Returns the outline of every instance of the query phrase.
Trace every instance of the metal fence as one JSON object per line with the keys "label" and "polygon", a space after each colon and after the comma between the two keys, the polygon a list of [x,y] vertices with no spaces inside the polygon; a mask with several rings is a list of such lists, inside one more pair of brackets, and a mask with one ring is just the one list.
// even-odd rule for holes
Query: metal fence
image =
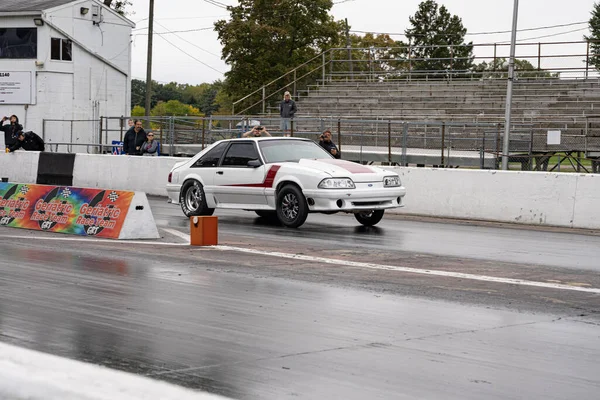
{"label": "metal fence", "polygon": [[[445,121],[407,121],[391,119],[321,118],[307,118],[294,118],[289,135],[316,140],[325,129],[330,129],[344,159],[365,163],[413,166],[430,166],[448,168],[471,168],[498,169],[502,155],[503,125],[499,123],[488,123]],[[511,169],[517,170],[598,172],[598,162],[600,158],[600,116],[589,119],[589,128],[579,134],[563,134],[560,144],[548,144],[548,132],[531,124],[514,124],[511,129],[509,156]],[[151,128],[155,133],[155,137],[161,144],[161,155],[186,157],[192,156],[218,140],[240,137],[254,125],[261,124],[274,136],[284,136],[278,117],[253,116],[213,116],[209,117],[149,117]],[[55,141],[49,135],[46,140],[48,151],[59,152],[84,152],[98,154],[119,153],[121,142],[128,128],[127,122],[130,117],[102,117],[94,123],[91,134],[96,140],[86,143],[77,138],[78,125],[84,121],[54,120],[45,122],[45,137],[59,126],[67,131],[73,140]]]}

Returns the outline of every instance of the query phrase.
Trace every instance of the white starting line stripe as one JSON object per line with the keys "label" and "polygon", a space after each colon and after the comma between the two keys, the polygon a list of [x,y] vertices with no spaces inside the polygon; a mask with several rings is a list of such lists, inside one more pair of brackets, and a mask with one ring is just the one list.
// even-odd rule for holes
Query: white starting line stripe
{"label": "white starting line stripe", "polygon": [[[505,278],[456,272],[423,269],[379,264],[350,261],[296,254],[257,250],[239,247],[218,245],[207,247],[223,251],[233,251],[256,255],[277,257],[282,258],[296,260],[362,268],[410,273],[425,275],[446,277],[514,285],[538,287],[543,288],[564,290],[597,294],[600,294],[600,289],[596,288],[588,288],[555,283],[543,282],[509,278]],[[190,240],[190,235],[174,230],[165,229],[164,230],[185,240],[188,244]]]}
{"label": "white starting line stripe", "polygon": [[498,283],[556,289],[600,294],[600,289],[596,288],[588,288],[552,283],[489,276],[447,271],[432,270],[368,263],[349,261],[295,254],[263,251],[229,246],[219,246],[213,246],[213,248],[225,251],[235,251],[258,255],[271,256],[290,259],[322,263],[380,270],[385,270],[410,273],[473,280]]}

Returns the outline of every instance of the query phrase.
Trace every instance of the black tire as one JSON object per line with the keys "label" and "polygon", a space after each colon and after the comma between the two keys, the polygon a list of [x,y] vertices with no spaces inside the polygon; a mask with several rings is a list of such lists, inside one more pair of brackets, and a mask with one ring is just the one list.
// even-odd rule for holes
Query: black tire
{"label": "black tire", "polygon": [[255,213],[260,217],[270,219],[276,219],[277,217],[277,213],[276,211],[262,210],[255,210]]}
{"label": "black tire", "polygon": [[292,228],[296,228],[300,226],[305,222],[308,215],[308,208],[305,197],[297,186],[289,184],[286,185],[278,192],[276,206],[277,217],[284,226]]}
{"label": "black tire", "polygon": [[211,216],[214,212],[214,208],[207,208],[205,196],[202,184],[195,180],[190,180],[185,182],[180,191],[179,202],[183,212],[187,217],[194,216]]}
{"label": "black tire", "polygon": [[373,226],[377,224],[383,217],[385,210],[372,210],[360,212],[353,214],[358,222],[365,226]]}

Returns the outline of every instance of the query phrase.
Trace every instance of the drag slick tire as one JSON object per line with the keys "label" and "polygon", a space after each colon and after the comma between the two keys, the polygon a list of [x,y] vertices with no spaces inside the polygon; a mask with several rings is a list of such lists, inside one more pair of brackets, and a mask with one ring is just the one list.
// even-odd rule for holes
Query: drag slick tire
{"label": "drag slick tire", "polygon": [[190,180],[185,182],[181,189],[179,201],[183,212],[187,217],[194,216],[211,216],[214,212],[214,208],[208,208],[206,204],[206,199],[202,184],[195,180]]}
{"label": "drag slick tire", "polygon": [[297,186],[289,184],[282,187],[277,194],[276,207],[277,217],[284,226],[291,228],[296,228],[302,225],[305,221],[308,215],[308,208],[305,197]]}
{"label": "drag slick tire", "polygon": [[385,210],[371,210],[369,211],[358,212],[354,214],[355,217],[358,222],[365,226],[373,226],[377,224],[382,218],[384,214]]}

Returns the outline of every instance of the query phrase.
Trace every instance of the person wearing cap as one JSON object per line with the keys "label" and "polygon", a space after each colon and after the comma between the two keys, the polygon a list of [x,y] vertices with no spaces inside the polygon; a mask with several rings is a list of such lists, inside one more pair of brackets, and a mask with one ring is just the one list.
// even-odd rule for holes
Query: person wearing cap
{"label": "person wearing cap", "polygon": [[336,145],[332,141],[332,135],[330,130],[325,130],[321,135],[319,139],[319,145],[325,149],[330,154],[337,159],[340,159],[341,155],[339,150]]}
{"label": "person wearing cap", "polygon": [[[22,124],[19,124],[19,118],[15,115],[11,115],[10,118],[5,116],[2,119],[0,123],[0,130],[4,132],[5,147],[8,149],[17,142],[17,136],[18,132],[23,130]],[[9,124],[3,125],[6,120],[9,120]]]}
{"label": "person wearing cap", "polygon": [[249,131],[244,133],[242,137],[258,137],[265,136],[269,137],[272,135],[262,126],[255,126]]}
{"label": "person wearing cap", "polygon": [[21,148],[28,151],[45,151],[45,144],[42,138],[33,132],[29,131],[27,132],[19,131],[17,135],[17,139],[16,143],[9,147],[9,152],[13,152]]}
{"label": "person wearing cap", "polygon": [[295,102],[291,99],[291,95],[289,91],[284,92],[284,98],[279,105],[280,116],[281,118],[281,123],[280,127],[284,133],[285,136],[290,136],[289,132],[291,128],[291,120],[293,119],[297,109]]}

